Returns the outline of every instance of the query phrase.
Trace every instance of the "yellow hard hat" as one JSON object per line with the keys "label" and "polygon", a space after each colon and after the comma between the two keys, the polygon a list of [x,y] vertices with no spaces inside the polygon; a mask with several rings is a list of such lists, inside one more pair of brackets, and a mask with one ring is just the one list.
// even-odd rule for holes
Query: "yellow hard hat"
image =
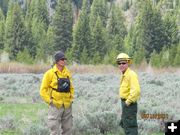
{"label": "yellow hard hat", "polygon": [[120,53],[117,57],[117,62],[121,61],[125,61],[123,60],[128,61],[129,64],[133,63],[132,62],[131,56],[130,58],[126,53]]}

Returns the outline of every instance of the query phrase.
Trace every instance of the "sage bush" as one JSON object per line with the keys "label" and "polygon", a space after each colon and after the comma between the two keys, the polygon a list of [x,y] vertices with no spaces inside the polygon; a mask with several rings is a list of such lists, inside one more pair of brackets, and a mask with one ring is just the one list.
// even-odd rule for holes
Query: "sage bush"
{"label": "sage bush", "polygon": [[[73,135],[123,135],[123,132],[119,125],[121,113],[121,105],[120,101],[119,96],[120,74],[107,74],[73,74],[73,84],[75,88],[75,98],[73,104]],[[141,96],[138,102],[138,115],[139,135],[149,135],[153,133],[163,133],[164,129],[164,122],[168,120],[176,120],[180,119],[180,91],[179,93],[180,85],[180,75],[175,73],[158,73],[160,74],[142,72],[138,72],[139,79],[141,87]],[[39,95],[39,90],[43,74],[0,74],[0,103],[41,103],[45,104],[42,100]],[[48,129],[46,125],[47,119],[42,119],[40,122],[28,124],[30,125],[25,128],[25,130],[21,130],[23,134],[45,134],[45,131],[48,133]],[[142,113],[147,114],[166,114],[166,119],[154,119],[150,118],[146,119],[142,118]],[[48,105],[47,109],[41,113],[43,117],[47,117]],[[38,115],[37,120],[41,118]],[[7,127],[8,129],[13,128],[11,127]]]}

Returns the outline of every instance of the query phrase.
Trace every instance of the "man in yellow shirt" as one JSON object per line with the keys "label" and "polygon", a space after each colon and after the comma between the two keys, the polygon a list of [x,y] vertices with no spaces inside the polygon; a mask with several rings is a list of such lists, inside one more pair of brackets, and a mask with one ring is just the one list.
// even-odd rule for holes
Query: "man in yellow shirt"
{"label": "man in yellow shirt", "polygon": [[72,103],[74,95],[74,89],[72,83],[72,79],[71,75],[69,71],[65,66],[65,63],[66,59],[64,53],[60,51],[59,51],[54,55],[55,65],[45,73],[43,78],[40,90],[40,95],[44,101],[48,104],[49,104],[48,119],[48,126],[50,130],[51,135],[71,135],[72,129]]}
{"label": "man in yellow shirt", "polygon": [[120,53],[117,57],[117,63],[121,72],[122,72],[122,76],[120,82],[120,90],[119,95],[121,100],[122,112],[120,125],[124,130],[126,135],[138,135],[137,116],[137,100],[139,99],[140,95],[140,88],[137,74],[129,68],[129,66],[132,62],[131,58],[126,54],[124,53]]}

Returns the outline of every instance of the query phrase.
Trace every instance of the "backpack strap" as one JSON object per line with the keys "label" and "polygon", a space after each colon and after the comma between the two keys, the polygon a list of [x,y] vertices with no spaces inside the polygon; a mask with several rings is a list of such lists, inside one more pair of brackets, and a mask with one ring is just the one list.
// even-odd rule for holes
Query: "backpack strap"
{"label": "backpack strap", "polygon": [[56,71],[55,73],[56,75],[59,80],[59,77]]}
{"label": "backpack strap", "polygon": [[[56,71],[55,73],[56,75],[59,80],[59,77]],[[66,77],[69,79],[69,76]]]}

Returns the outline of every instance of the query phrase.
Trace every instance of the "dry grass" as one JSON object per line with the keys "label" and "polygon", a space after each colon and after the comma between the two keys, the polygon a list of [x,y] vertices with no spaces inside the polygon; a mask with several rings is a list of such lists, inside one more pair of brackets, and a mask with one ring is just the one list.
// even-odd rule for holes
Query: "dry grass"
{"label": "dry grass", "polygon": [[[25,65],[25,64],[10,62],[12,63],[0,63],[0,73],[43,73],[50,68],[51,68],[51,65],[44,64],[38,65]],[[100,65],[96,66],[92,65],[70,65],[72,66],[68,66],[68,69],[73,73],[81,73],[79,74],[88,73],[113,73],[118,72],[117,68],[113,66],[109,65]]]}
{"label": "dry grass", "polygon": [[[0,63],[0,73],[43,73],[49,69],[50,67],[51,69],[51,65],[45,64],[27,65],[19,63],[11,62],[9,63]],[[94,74],[99,73],[97,74],[106,73],[119,73],[118,68],[114,66],[110,65],[75,65],[68,66],[68,68],[72,73],[81,73],[79,74],[90,73]],[[157,69],[158,68],[152,68],[151,66],[145,65],[147,66],[142,66],[136,67],[132,65],[131,67],[136,71],[141,71],[151,73],[162,73],[166,72],[175,73],[180,73],[180,68],[173,68],[173,67]]]}
{"label": "dry grass", "polygon": [[[42,64],[40,65],[27,65],[19,63],[0,63],[0,73],[42,73],[49,69],[50,67],[51,69],[51,65]],[[73,66],[68,66],[69,70],[73,73],[83,73],[81,74],[86,73],[110,73],[117,72],[117,68],[114,67],[110,65],[100,65],[96,66],[92,65],[71,65]]]}
{"label": "dry grass", "polygon": [[19,63],[12,62],[10,63],[0,63],[0,73],[41,73],[45,71],[49,68],[51,67],[48,65],[27,65]]}
{"label": "dry grass", "polygon": [[179,74],[180,72],[180,67],[171,67],[157,68],[152,67],[149,65],[145,65],[147,66],[141,66],[137,68],[138,67],[134,67],[136,70],[145,72],[150,73],[154,73],[155,74],[159,73],[162,74],[166,72],[171,73],[175,73]]}
{"label": "dry grass", "polygon": [[94,74],[99,73],[117,73],[118,71],[119,70],[115,67],[111,65],[95,65],[97,66],[93,65],[73,65],[68,67],[70,71],[72,71],[74,73],[79,73],[81,74],[86,73],[90,73]]}

